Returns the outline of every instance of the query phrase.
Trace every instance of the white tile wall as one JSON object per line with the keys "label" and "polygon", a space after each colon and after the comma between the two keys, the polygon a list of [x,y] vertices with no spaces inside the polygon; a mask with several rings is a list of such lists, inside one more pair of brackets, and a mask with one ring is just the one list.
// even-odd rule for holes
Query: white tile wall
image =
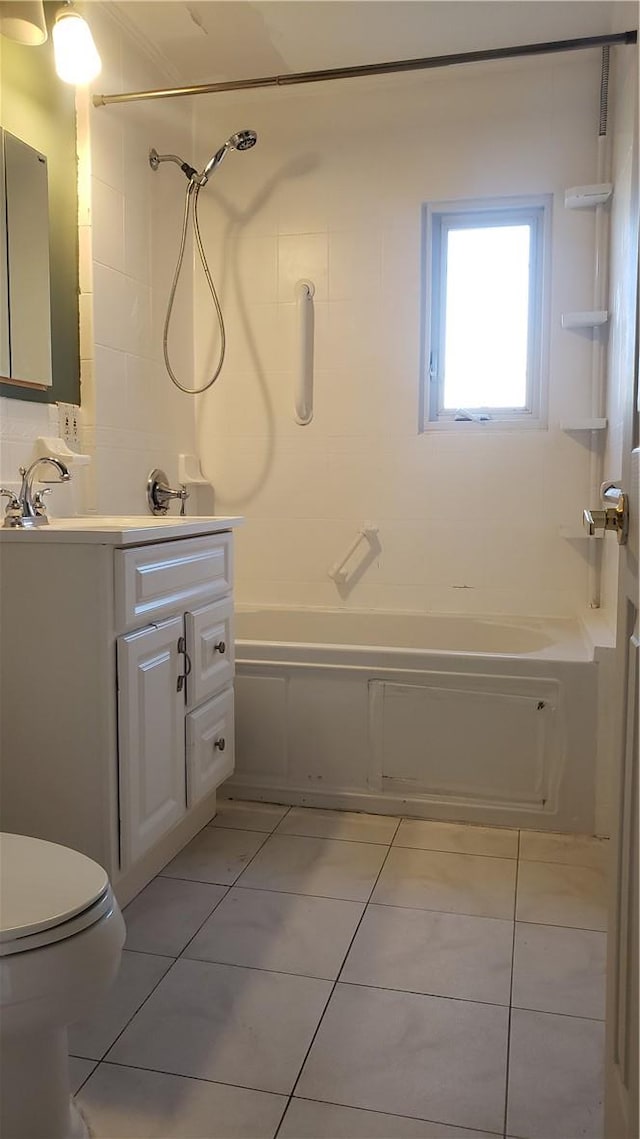
{"label": "white tile wall", "polygon": [[[19,482],[18,467],[30,463],[34,457],[33,444],[36,437],[57,434],[57,407],[0,397],[0,480],[5,487]],[[7,503],[3,499],[3,508]]]}
{"label": "white tile wall", "polygon": [[[150,467],[163,466],[170,479],[177,479],[177,459],[179,451],[194,451],[194,402],[172,389],[162,363],[162,318],[175,258],[185,184],[174,166],[154,177],[147,160],[149,148],[192,154],[191,111],[182,105],[160,110],[125,107],[94,109],[87,93],[78,92],[78,112],[80,272],[80,336],[82,388],[82,449],[92,453],[92,465],[74,473],[72,502],[52,502],[52,513],[96,512],[146,513],[145,486]],[[96,6],[91,25],[102,55],[103,69],[95,89],[112,90],[165,85],[166,79],[132,44],[127,43],[119,26],[110,20],[107,9]],[[12,479],[19,463],[31,461],[35,436],[57,434],[57,408],[2,399],[0,403],[0,477]],[[189,383],[193,368],[191,279],[188,264],[177,310],[172,349]]]}
{"label": "white tile wall", "polygon": [[[88,507],[97,511],[146,513],[145,488],[148,471],[154,466],[163,466],[171,480],[177,478],[177,454],[193,450],[193,405],[172,388],[162,365],[161,314],[166,300],[181,217],[183,185],[173,166],[154,175],[148,164],[148,150],[155,145],[162,151],[191,152],[191,115],[185,106],[159,110],[127,106],[89,110],[93,280],[94,392],[87,402],[86,428],[96,447],[92,475],[93,493]],[[95,33],[108,51],[106,67],[98,81],[101,91],[162,85],[165,79],[109,19],[105,12],[100,12]],[[186,271],[171,347],[188,377],[192,370],[191,279]]]}
{"label": "white tile wall", "polygon": [[[227,364],[214,390],[198,402],[196,434],[205,469],[215,484],[217,510],[246,513],[249,524],[239,533],[238,574],[240,600],[261,603],[373,606],[471,612],[567,613],[582,610],[586,596],[585,546],[559,538],[558,525],[578,520],[588,485],[588,454],[580,439],[560,433],[558,423],[571,415],[588,415],[590,355],[587,337],[560,330],[560,312],[588,304],[593,218],[562,208],[563,188],[594,179],[598,61],[595,56],[342,84],[297,94],[279,92],[196,102],[196,145],[192,145],[190,111],[181,103],[94,109],[79,103],[81,328],[83,447],[95,450],[95,462],[78,480],[85,510],[143,511],[146,473],[159,464],[175,479],[178,452],[195,450],[192,400],[171,388],[162,363],[161,337],[186,185],[173,165],[152,173],[146,160],[150,146],[178,152],[201,164],[230,132],[246,125],[259,129],[259,144],[248,153],[231,155],[200,197],[205,243],[224,304],[228,336]],[[420,212],[423,201],[534,192],[555,194],[549,430],[528,433],[418,434],[420,347]],[[615,55],[614,118],[613,298],[609,470],[619,465],[621,434],[620,400],[628,322],[617,301],[628,264],[624,236],[631,182],[633,52],[620,49]],[[219,342],[208,293],[199,272],[185,276],[177,301],[169,349],[185,382],[199,384],[216,362]],[[314,421],[304,429],[292,416],[296,330],[295,282],[308,277],[316,283]],[[4,399],[0,401],[0,474],[5,481],[31,456],[34,436],[55,433],[55,410]],[[156,85],[164,79],[98,8],[94,15],[104,63],[100,89]],[[381,552],[351,592],[339,593],[326,574],[366,519],[380,526]],[[605,602],[613,613],[615,551],[610,543],[605,557]]]}
{"label": "white tile wall", "polygon": [[[586,605],[585,545],[560,538],[559,526],[579,523],[588,485],[588,453],[581,440],[559,431],[564,418],[589,415],[590,345],[586,336],[561,330],[559,314],[591,304],[593,214],[564,211],[564,188],[594,180],[600,59],[594,55],[395,79],[363,81],[225,100],[200,100],[196,106],[196,151],[201,157],[233,130],[249,126],[259,131],[258,146],[245,155],[232,155],[202,194],[203,231],[224,302],[229,349],[221,381],[199,404],[198,437],[205,471],[215,484],[217,510],[243,512],[249,520],[238,536],[238,592],[242,602],[517,613],[575,613]],[[553,266],[550,308],[549,430],[517,432],[419,434],[421,206],[429,200],[533,193],[553,193]],[[293,422],[296,315],[294,285],[302,277],[316,283],[314,420],[303,429]],[[351,591],[337,591],[326,571],[342,555],[365,520],[380,527],[381,552]],[[212,354],[210,303],[201,282],[195,281],[195,359],[199,375]]]}

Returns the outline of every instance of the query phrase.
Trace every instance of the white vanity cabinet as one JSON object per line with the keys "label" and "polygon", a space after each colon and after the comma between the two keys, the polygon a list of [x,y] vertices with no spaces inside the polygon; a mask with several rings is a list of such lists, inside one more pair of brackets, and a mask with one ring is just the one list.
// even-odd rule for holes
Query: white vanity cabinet
{"label": "white vanity cabinet", "polygon": [[208,795],[233,772],[233,688],[234,663],[233,604],[231,594],[231,535],[221,535],[116,552],[116,622],[122,628],[143,617],[152,617],[183,606],[187,599],[226,596],[120,636],[117,641],[118,735],[121,863],[126,869],[147,853],[188,811]]}
{"label": "white vanity cabinet", "polygon": [[233,555],[231,527],[238,519],[174,519],[122,528],[105,523],[105,530],[72,530],[72,519],[41,531],[0,538],[0,599],[2,622],[2,669],[0,827],[75,847],[106,866],[123,905],[215,814],[215,790],[234,770],[234,706]]}

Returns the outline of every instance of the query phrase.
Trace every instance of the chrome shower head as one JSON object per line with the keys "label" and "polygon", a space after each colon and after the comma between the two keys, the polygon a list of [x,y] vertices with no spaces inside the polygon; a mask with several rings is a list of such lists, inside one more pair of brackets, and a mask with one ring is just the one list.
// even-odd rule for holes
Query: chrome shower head
{"label": "chrome shower head", "polygon": [[252,130],[243,130],[233,135],[230,141],[235,150],[242,151],[252,148],[257,143],[257,133]]}
{"label": "chrome shower head", "polygon": [[230,150],[244,151],[253,147],[257,141],[257,133],[252,130],[242,130],[232,135],[213,156],[206,165],[202,173],[198,179],[198,184],[201,186],[205,185],[211,175],[217,168]]}

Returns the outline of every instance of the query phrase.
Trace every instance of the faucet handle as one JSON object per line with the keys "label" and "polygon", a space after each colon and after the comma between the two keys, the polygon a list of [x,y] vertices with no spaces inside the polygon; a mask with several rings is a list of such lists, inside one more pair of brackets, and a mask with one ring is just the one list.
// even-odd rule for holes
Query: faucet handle
{"label": "faucet handle", "polygon": [[22,511],[19,498],[13,491],[4,488],[0,488],[0,497],[5,497],[9,500],[5,510],[4,521],[4,527],[11,527],[17,525],[18,521],[21,517]]}
{"label": "faucet handle", "polygon": [[187,488],[186,484],[180,484],[180,490],[178,496],[180,499],[181,504],[180,507],[180,516],[184,516],[185,512],[186,500],[190,497],[190,493]]}
{"label": "faucet handle", "polygon": [[0,497],[8,497],[9,502],[6,508],[7,511],[20,508],[18,496],[12,491],[4,488],[0,488]]}
{"label": "faucet handle", "polygon": [[33,502],[36,514],[40,515],[46,513],[46,505],[43,500],[45,495],[52,493],[52,487],[44,487],[35,493]]}

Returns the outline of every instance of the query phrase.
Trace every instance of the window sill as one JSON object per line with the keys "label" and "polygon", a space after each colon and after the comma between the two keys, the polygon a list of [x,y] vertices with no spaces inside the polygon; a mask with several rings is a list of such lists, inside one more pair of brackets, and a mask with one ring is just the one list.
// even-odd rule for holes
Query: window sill
{"label": "window sill", "polygon": [[548,424],[546,420],[530,417],[518,419],[502,419],[498,418],[483,421],[444,419],[423,422],[421,433],[439,432],[474,433],[493,433],[497,431],[505,431],[510,432],[517,431],[548,430]]}

